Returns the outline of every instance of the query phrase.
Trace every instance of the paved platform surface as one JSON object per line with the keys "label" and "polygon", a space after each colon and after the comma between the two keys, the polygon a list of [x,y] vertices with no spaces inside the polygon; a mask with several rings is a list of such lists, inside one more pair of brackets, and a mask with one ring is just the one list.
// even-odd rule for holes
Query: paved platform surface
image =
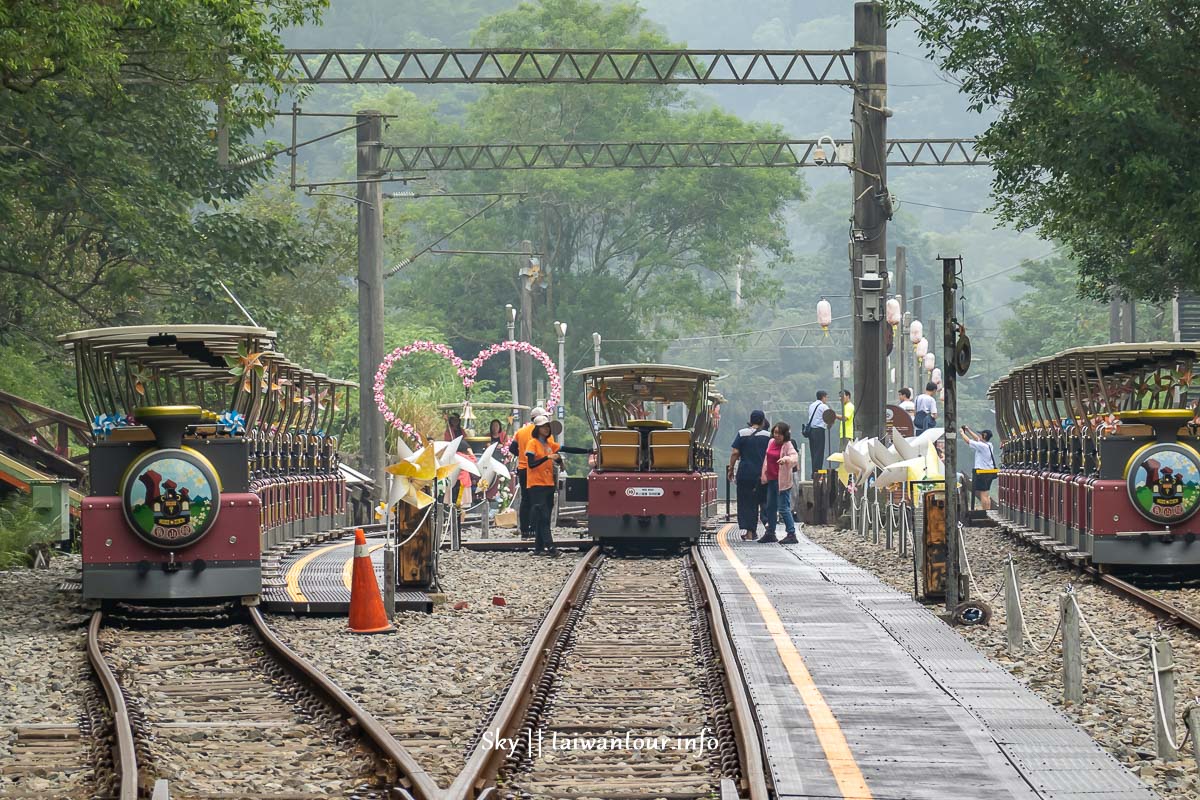
{"label": "paved platform surface", "polygon": [[730,524],[700,548],[718,590],[765,741],[765,754],[778,798],[854,798],[858,800],[1003,800],[1007,798],[1042,798],[1049,800],[1156,800],[1157,795],[1111,757],[1082,730],[984,656],[922,606],[802,536],[800,544],[785,546],[742,542]]}
{"label": "paved platform surface", "polygon": [[[308,614],[346,614],[349,610],[354,538],[350,535],[340,540],[303,547],[281,557],[277,572],[279,578],[268,582],[265,578],[261,602],[266,610]],[[396,595],[396,610],[401,611],[432,611],[432,602],[425,592],[397,590]],[[377,535],[368,537],[368,545],[379,586],[383,587],[383,537]]]}

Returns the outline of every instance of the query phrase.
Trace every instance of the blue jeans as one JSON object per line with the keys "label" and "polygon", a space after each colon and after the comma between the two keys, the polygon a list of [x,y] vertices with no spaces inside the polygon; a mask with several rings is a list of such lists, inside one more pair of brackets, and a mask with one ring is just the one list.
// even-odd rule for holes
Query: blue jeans
{"label": "blue jeans", "polygon": [[778,480],[770,480],[766,485],[767,495],[765,511],[766,515],[766,531],[767,535],[774,534],[778,517],[782,517],[787,535],[794,535],[796,531],[796,526],[792,510],[792,499],[790,490],[780,492]]}

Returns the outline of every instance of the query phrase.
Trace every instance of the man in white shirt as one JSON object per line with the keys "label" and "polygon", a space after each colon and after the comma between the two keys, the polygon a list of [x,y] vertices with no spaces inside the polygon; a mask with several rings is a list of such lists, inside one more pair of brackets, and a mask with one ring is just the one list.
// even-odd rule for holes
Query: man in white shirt
{"label": "man in white shirt", "polygon": [[935,397],[937,386],[932,382],[928,382],[923,393],[916,398],[915,403],[914,427],[917,435],[928,429],[935,427],[937,414],[937,407]]}
{"label": "man in white shirt", "polygon": [[815,402],[811,403],[808,411],[807,426],[804,430],[809,444],[812,457],[811,477],[815,478],[816,473],[819,469],[823,469],[826,455],[827,427],[824,418],[825,412],[830,410],[827,403],[828,391],[821,390],[817,392]]}
{"label": "man in white shirt", "polygon": [[915,413],[915,405],[912,398],[912,389],[905,387],[898,390],[898,400],[897,405],[912,417]]}
{"label": "man in white shirt", "polygon": [[992,431],[984,429],[979,435],[964,425],[961,429],[974,454],[974,478],[973,489],[982,509],[986,511],[991,509],[990,494],[990,488],[996,475],[997,465],[991,443],[993,436]]}

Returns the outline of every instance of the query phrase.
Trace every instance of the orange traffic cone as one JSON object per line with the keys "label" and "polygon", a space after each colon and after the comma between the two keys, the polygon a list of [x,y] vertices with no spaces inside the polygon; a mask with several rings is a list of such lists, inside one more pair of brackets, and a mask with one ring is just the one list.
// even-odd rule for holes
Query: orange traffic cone
{"label": "orange traffic cone", "polygon": [[380,633],[394,630],[386,615],[372,562],[362,528],[355,530],[355,541],[351,587],[351,595],[348,624],[352,633]]}

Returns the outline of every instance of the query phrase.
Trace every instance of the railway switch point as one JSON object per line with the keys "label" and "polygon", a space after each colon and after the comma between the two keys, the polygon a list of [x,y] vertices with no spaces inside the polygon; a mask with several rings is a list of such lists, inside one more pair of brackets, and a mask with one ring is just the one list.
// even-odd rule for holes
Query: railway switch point
{"label": "railway switch point", "polygon": [[364,533],[360,527],[355,532],[355,543],[350,606],[348,624],[351,632],[364,634],[392,632],[396,628],[388,621]]}

